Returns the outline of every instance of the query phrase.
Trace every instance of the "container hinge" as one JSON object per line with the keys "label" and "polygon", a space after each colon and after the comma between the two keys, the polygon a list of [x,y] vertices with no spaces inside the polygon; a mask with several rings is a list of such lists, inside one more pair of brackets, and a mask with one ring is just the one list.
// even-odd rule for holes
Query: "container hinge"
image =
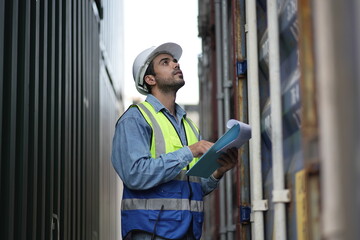
{"label": "container hinge", "polygon": [[50,239],[53,240],[55,239],[58,240],[60,239],[60,222],[58,216],[58,215],[53,213],[52,215],[51,224],[51,235]]}
{"label": "container hinge", "polygon": [[250,222],[254,222],[254,213],[257,212],[267,211],[268,209],[268,200],[266,199],[262,200],[258,200],[252,201],[252,211],[250,215]]}
{"label": "container hinge", "polygon": [[290,202],[290,195],[291,197],[290,190],[288,189],[284,189],[282,190],[273,190],[272,193],[272,197],[273,197],[272,201],[275,203],[286,203]]}
{"label": "container hinge", "polygon": [[232,86],[232,81],[230,80],[226,81],[224,81],[223,86],[225,88],[231,88]]}
{"label": "container hinge", "polygon": [[267,211],[268,209],[268,200],[266,199],[264,200],[258,200],[252,201],[252,211]]}

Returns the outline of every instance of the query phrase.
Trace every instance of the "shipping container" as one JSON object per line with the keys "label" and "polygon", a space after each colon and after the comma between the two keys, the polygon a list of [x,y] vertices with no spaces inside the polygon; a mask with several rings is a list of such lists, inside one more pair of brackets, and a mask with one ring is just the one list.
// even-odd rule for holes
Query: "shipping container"
{"label": "shipping container", "polygon": [[199,35],[202,40],[202,54],[199,58],[200,108],[200,126],[204,138],[215,141],[226,131],[225,122],[232,118],[251,124],[252,137],[248,144],[241,148],[238,166],[222,179],[218,190],[206,197],[205,210],[204,239],[360,239],[360,233],[358,228],[360,208],[360,190],[356,187],[360,177],[359,158],[359,82],[359,64],[360,4],[356,1],[282,0],[275,1],[256,0],[199,0]]}
{"label": "shipping container", "polygon": [[56,1],[46,0],[36,1],[0,0],[0,216],[0,239],[6,240],[19,239],[35,240],[46,239],[120,239],[120,209],[121,183],[111,165],[110,156],[113,127],[122,109],[122,68],[114,69],[113,65],[122,65],[122,1],[100,0],[82,1]]}

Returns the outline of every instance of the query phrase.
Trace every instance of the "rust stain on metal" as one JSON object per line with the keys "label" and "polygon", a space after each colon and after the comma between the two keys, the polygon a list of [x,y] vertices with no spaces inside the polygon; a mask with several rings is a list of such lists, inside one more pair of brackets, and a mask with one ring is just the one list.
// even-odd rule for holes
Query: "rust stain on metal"
{"label": "rust stain on metal", "polygon": [[313,38],[313,28],[312,11],[311,4],[309,0],[298,0],[298,11],[299,33],[302,36],[299,39],[299,54],[301,73],[302,73],[300,82],[301,88],[302,110],[302,129],[304,138],[313,139],[317,137],[318,133],[318,120],[316,102],[315,65],[314,49]]}

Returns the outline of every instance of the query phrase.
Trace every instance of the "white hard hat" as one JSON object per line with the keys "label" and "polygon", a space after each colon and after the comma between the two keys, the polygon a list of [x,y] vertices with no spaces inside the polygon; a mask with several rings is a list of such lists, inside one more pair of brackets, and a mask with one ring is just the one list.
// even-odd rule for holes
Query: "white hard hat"
{"label": "white hard hat", "polygon": [[171,55],[176,59],[179,60],[182,54],[182,49],[178,44],[169,42],[161,45],[157,47],[154,46],[143,51],[138,55],[134,61],[133,66],[133,76],[135,83],[136,89],[142,94],[147,95],[149,92],[144,82],[144,75],[151,61],[159,54],[163,53],[167,53]]}

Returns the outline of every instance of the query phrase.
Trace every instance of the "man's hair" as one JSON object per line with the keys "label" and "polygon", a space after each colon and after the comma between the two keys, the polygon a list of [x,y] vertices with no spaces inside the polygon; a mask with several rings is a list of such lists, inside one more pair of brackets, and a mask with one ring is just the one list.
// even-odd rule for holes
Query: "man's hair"
{"label": "man's hair", "polygon": [[[151,61],[146,71],[145,71],[144,78],[145,78],[145,76],[150,75],[156,76],[154,75],[156,75],[154,69],[153,61]],[[151,92],[151,86],[146,83],[145,79],[144,80],[144,84],[145,84],[149,92]]]}

